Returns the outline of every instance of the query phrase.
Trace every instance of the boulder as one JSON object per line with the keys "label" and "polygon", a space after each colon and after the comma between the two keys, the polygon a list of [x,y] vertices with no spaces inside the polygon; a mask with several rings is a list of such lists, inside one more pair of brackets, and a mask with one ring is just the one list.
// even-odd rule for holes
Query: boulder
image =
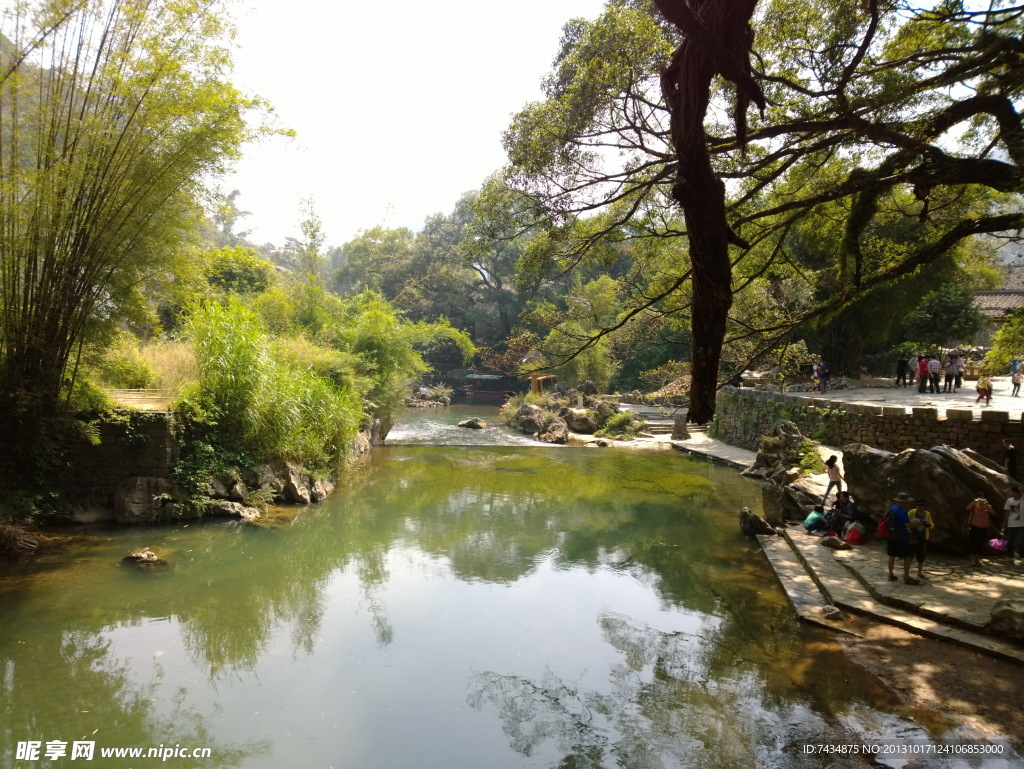
{"label": "boulder", "polygon": [[907,449],[897,454],[859,444],[843,446],[843,463],[847,482],[858,508],[871,515],[878,516],[888,510],[897,492],[906,491],[914,497],[925,497],[935,525],[931,532],[930,543],[951,548],[966,547],[966,535],[961,528],[966,515],[965,507],[979,495],[987,498],[997,512],[1001,511],[1010,491],[1011,482],[999,471],[964,452],[945,445],[924,449]]}
{"label": "boulder", "polygon": [[310,490],[311,502],[320,502],[327,498],[333,491],[335,487],[335,483],[330,479],[315,479],[311,485]]}
{"label": "boulder", "polygon": [[270,464],[264,464],[258,468],[256,481],[255,485],[262,489],[268,490],[274,494],[275,499],[284,499],[284,483],[278,476],[274,466]]}
{"label": "boulder", "polygon": [[457,424],[458,427],[472,429],[487,429],[487,423],[478,417],[472,417],[462,421]]}
{"label": "boulder", "polygon": [[571,389],[569,385],[566,381],[563,380],[558,382],[555,386],[555,390],[559,393],[564,396],[568,395]]}
{"label": "boulder", "polygon": [[309,480],[307,476],[303,475],[298,467],[290,463],[281,460],[277,460],[270,464],[277,478],[280,478],[282,495],[287,501],[300,504],[309,504],[311,500],[311,493]]}
{"label": "boulder", "polygon": [[114,519],[119,523],[149,523],[170,517],[176,517],[177,510],[172,494],[173,490],[171,482],[167,478],[136,476],[123,479],[116,485],[114,493]]}
{"label": "boulder", "polygon": [[139,566],[167,566],[167,560],[160,558],[151,548],[147,547],[122,558],[122,562],[133,564]]}
{"label": "boulder", "polygon": [[583,434],[593,434],[598,430],[597,418],[594,412],[584,409],[565,408],[561,410],[560,415],[564,420],[568,427],[573,432]]}
{"label": "boulder", "polygon": [[236,517],[246,522],[254,521],[260,518],[261,514],[258,509],[235,502],[224,500],[218,500],[211,503],[206,506],[206,514],[211,515]]}
{"label": "boulder", "polygon": [[773,526],[783,526],[787,520],[804,520],[811,508],[820,503],[821,495],[820,490],[815,494],[808,491],[807,487],[799,483],[784,485],[767,482],[762,487],[762,501],[765,519]]}
{"label": "boulder", "polygon": [[580,385],[579,390],[585,395],[597,395],[599,391],[597,387],[594,382],[590,380],[586,380]]}
{"label": "boulder", "polygon": [[569,430],[564,420],[558,417],[553,417],[543,428],[538,434],[538,439],[547,443],[562,444],[567,443],[569,434]]}
{"label": "boulder", "polygon": [[228,477],[216,476],[209,479],[207,490],[207,496],[214,499],[230,499],[230,487],[234,484],[234,480]]}
{"label": "boulder", "polygon": [[1019,643],[1024,642],[1024,598],[1002,598],[993,605],[990,622],[987,627],[990,633],[1010,639]]}
{"label": "boulder", "polygon": [[73,504],[71,510],[72,517],[76,522],[86,524],[114,520],[114,514],[111,509],[95,502],[85,500]]}
{"label": "boulder", "polygon": [[792,422],[783,422],[777,427],[774,436],[764,436],[759,443],[757,456],[750,470],[758,470],[764,468],[767,476],[780,469],[788,469],[794,459],[798,457],[805,439],[798,427]]}
{"label": "boulder", "polygon": [[834,621],[844,621],[845,617],[840,609],[832,605],[827,605],[820,608],[820,613],[823,619]]}
{"label": "boulder", "polygon": [[763,518],[746,507],[742,507],[739,516],[739,521],[741,532],[748,536],[759,535],[757,534],[770,535],[777,534],[776,530]]}
{"label": "boulder", "polygon": [[516,424],[521,431],[530,435],[538,433],[543,429],[544,423],[544,411],[538,406],[524,402],[520,406],[517,415]]}
{"label": "boulder", "polygon": [[838,550],[850,550],[853,546],[849,543],[835,536],[827,536],[822,538],[819,544],[828,548]]}

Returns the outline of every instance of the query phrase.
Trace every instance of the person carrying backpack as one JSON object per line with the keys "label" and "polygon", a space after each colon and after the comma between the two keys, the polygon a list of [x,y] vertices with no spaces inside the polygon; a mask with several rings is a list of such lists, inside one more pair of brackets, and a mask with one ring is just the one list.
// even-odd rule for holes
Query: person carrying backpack
{"label": "person carrying backpack", "polygon": [[915,552],[916,537],[913,532],[918,528],[918,524],[911,521],[909,513],[910,505],[914,502],[914,498],[906,492],[900,492],[894,499],[894,504],[888,512],[882,523],[887,523],[889,535],[887,543],[888,569],[888,580],[895,581],[899,578],[894,574],[895,560],[900,557],[903,561],[903,581],[909,585],[916,585],[920,584],[919,580],[911,577],[910,572],[911,565]]}

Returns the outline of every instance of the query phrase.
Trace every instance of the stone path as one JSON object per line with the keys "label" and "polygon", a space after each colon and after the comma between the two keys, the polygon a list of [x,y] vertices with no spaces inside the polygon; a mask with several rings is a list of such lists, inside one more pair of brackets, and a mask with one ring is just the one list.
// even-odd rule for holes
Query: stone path
{"label": "stone path", "polygon": [[685,453],[701,457],[742,470],[752,466],[756,458],[756,452],[730,445],[706,435],[702,430],[690,428],[690,438],[686,440],[667,440],[672,447]]}
{"label": "stone path", "polygon": [[[1024,647],[987,635],[985,631],[994,603],[1001,598],[1024,594],[1024,566],[989,565],[972,568],[966,561],[936,558],[925,562],[925,577],[919,586],[888,580],[884,543],[875,541],[847,550],[832,550],[821,545],[821,538],[806,534],[800,524],[792,524],[785,532],[785,539],[818,585],[825,599],[842,609],[856,612],[919,634],[942,639],[978,649],[1006,660],[1024,664]],[[760,540],[779,540],[779,537],[764,537]],[[778,548],[777,542],[772,542],[771,549]],[[916,576],[916,561],[911,574]]]}
{"label": "stone path", "polygon": [[977,395],[973,382],[967,382],[957,393],[918,394],[916,387],[866,387],[835,390],[826,393],[804,392],[795,394],[825,403],[830,402],[879,406],[893,406],[905,408],[921,407],[936,408],[940,415],[944,415],[947,409],[972,410],[977,418],[984,411],[1008,411],[1011,419],[1019,419],[1024,409],[1024,397],[1011,395],[1011,386],[1008,376],[992,379],[995,389],[988,405],[976,403]]}

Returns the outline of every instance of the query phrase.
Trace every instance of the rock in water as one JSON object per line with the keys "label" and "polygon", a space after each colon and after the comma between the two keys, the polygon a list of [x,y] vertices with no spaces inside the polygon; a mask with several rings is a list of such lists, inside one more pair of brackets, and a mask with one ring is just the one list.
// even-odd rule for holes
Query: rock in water
{"label": "rock in water", "polygon": [[162,566],[167,565],[167,561],[161,558],[153,551],[148,547],[131,554],[122,559],[123,562],[130,563],[140,566]]}
{"label": "rock in water", "polygon": [[564,420],[560,418],[556,417],[548,422],[537,436],[539,440],[549,443],[562,444],[568,442],[569,430]]}
{"label": "rock in water", "polygon": [[459,422],[457,426],[462,428],[477,429],[486,429],[488,424],[478,417],[472,417],[470,418]]}
{"label": "rock in water", "polygon": [[747,507],[743,507],[739,515],[739,522],[741,531],[748,536],[752,536],[760,534],[769,535],[777,534],[776,530],[758,514],[754,513]]}

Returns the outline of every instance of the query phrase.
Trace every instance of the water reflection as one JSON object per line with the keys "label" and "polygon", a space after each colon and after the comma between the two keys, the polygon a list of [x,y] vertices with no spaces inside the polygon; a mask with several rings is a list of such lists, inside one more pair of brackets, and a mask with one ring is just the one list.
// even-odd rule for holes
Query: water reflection
{"label": "water reflection", "polygon": [[[900,704],[833,652],[808,644],[758,551],[737,535],[733,511],[757,498],[754,487],[727,471],[670,454],[512,447],[459,448],[410,446],[377,450],[355,485],[340,489],[328,503],[307,509],[292,526],[267,530],[215,523],[154,529],[98,529],[61,553],[44,556],[30,572],[0,582],[2,709],[0,766],[13,766],[13,745],[27,739],[72,739],[95,732],[108,745],[194,744],[214,746],[214,757],[202,765],[460,767],[593,766],[744,766],[761,755],[763,765],[810,765],[795,746],[813,737],[851,738],[868,727],[883,735],[909,726]],[[172,565],[159,574],[119,566],[120,556],[147,543],[160,548]]]}
{"label": "water reflection", "polygon": [[[153,683],[140,684],[135,673],[134,662],[119,657],[110,636],[95,630],[78,629],[55,633],[33,634],[0,643],[0,767],[15,767],[16,746],[19,741],[92,741],[98,746],[152,747],[160,744],[209,747],[216,758],[216,766],[228,767],[243,765],[250,759],[270,753],[271,741],[255,738],[238,743],[222,739],[208,726],[209,715],[183,702],[184,687],[177,687],[158,705],[163,669],[157,664],[152,667]],[[46,763],[50,766],[75,766],[69,756]],[[173,758],[166,761],[165,766],[195,766],[192,762]]]}

